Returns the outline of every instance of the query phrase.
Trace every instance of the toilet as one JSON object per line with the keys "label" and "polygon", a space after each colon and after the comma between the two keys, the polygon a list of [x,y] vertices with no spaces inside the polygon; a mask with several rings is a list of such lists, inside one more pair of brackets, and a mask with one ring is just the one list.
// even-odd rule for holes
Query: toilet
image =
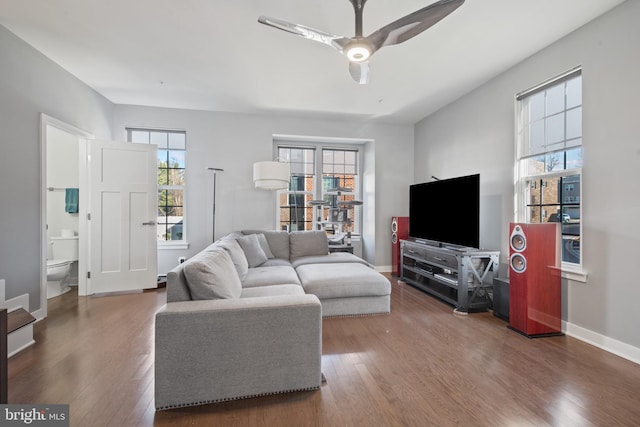
{"label": "toilet", "polygon": [[70,275],[72,264],[78,261],[78,236],[61,236],[59,237],[52,237],[50,242],[52,258],[47,260],[47,298],[49,299],[60,295],[70,290],[70,287],[66,283]]}

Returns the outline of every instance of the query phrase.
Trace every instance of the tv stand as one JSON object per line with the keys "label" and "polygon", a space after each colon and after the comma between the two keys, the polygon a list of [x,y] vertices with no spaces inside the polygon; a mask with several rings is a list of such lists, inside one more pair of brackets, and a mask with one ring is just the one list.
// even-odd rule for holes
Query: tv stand
{"label": "tv stand", "polygon": [[499,261],[499,252],[473,248],[438,246],[428,244],[420,241],[401,240],[401,279],[407,283],[439,298],[455,306],[458,312],[483,311],[493,305],[489,293],[493,286],[493,276],[497,277]]}

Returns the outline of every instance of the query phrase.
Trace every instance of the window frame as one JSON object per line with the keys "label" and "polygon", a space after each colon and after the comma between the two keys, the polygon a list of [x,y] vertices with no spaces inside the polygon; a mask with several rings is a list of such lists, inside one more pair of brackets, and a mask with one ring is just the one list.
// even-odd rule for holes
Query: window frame
{"label": "window frame", "polygon": [[[341,195],[353,195],[354,199],[358,200],[362,200],[362,171],[363,153],[362,144],[355,143],[353,144],[345,143],[311,142],[297,143],[296,141],[282,140],[274,140],[274,158],[279,160],[280,154],[280,148],[291,149],[309,149],[314,150],[314,169],[312,191],[300,192],[291,192],[291,190],[278,190],[276,197],[276,229],[280,229],[282,222],[280,219],[280,212],[281,208],[280,199],[282,193],[299,194],[310,195],[313,200],[324,198],[324,193],[323,154],[323,150],[346,151],[350,151],[355,152],[356,160],[355,187],[353,192],[344,193]],[[359,238],[362,234],[362,211],[356,206],[354,209],[354,216],[352,237]],[[313,206],[311,210],[311,230],[318,230],[319,223],[324,222],[324,217],[326,208],[323,208],[323,219],[318,222],[317,213],[317,207]]]}
{"label": "window frame", "polygon": [[[530,151],[529,133],[524,137],[524,116],[525,111],[523,101],[530,97],[554,88],[578,77],[582,77],[582,67],[576,67],[564,73],[516,95],[515,102],[515,138],[514,168],[515,190],[514,200],[516,221],[525,222],[530,218],[530,204],[528,182],[567,178],[573,176],[578,176],[579,182],[579,210],[580,214],[579,225],[579,237],[580,241],[579,262],[576,263],[562,260],[562,251],[560,255],[562,271],[567,273],[564,277],[570,277],[579,281],[586,281],[586,273],[584,273],[584,236],[583,232],[584,216],[583,192],[584,190],[583,175],[584,162],[578,167],[567,168],[566,152],[580,147],[582,157],[583,153],[583,132],[582,119],[579,138],[567,137],[567,125],[565,117],[562,143],[563,147],[559,149],[545,149],[541,151],[524,153],[525,144]],[[536,173],[527,170],[527,161],[552,154],[561,152],[565,156],[563,164],[565,169],[546,171],[546,161],[542,172]],[[562,217],[564,205],[573,203],[566,203],[561,199],[564,188],[560,188],[557,203],[545,203],[541,200],[533,205],[537,206],[558,205],[560,214],[559,224],[564,227]],[[565,114],[578,108],[582,109],[584,105],[581,97],[579,105],[567,108],[567,94],[565,85],[564,104],[561,112]],[[543,118],[546,129],[546,120],[554,115],[544,113]],[[583,92],[583,86],[581,80],[580,89],[581,96]],[[579,144],[574,143],[579,139]],[[558,144],[557,140],[554,144]]]}
{"label": "window frame", "polygon": [[[322,153],[322,159],[319,168],[321,171],[322,184],[319,189],[320,193],[320,199],[327,200],[327,196],[337,200],[338,195],[326,193],[324,184],[325,180],[325,174],[324,151],[334,151],[351,152],[355,154],[354,166],[355,172],[351,174],[344,173],[344,175],[353,175],[354,188],[349,192],[341,192],[340,196],[346,196],[354,200],[362,200],[361,181],[361,159],[359,147],[346,147],[322,146],[320,149]],[[361,210],[354,206],[353,211],[352,231],[351,232],[352,236],[361,236],[362,232],[361,218]],[[327,215],[327,208],[323,208],[323,216]],[[337,186],[345,186],[345,181],[340,185],[339,181]],[[341,163],[346,166],[348,163]],[[336,166],[336,163],[331,164]],[[337,177],[333,176],[334,180]],[[338,176],[338,182],[340,179]]]}
{"label": "window frame", "polygon": [[[291,227],[292,223],[291,218],[293,209],[297,215],[299,208],[304,213],[308,209],[310,209],[312,221],[305,221],[305,215],[303,214],[302,224],[311,223],[312,229],[315,229],[315,210],[303,202],[299,207],[297,204],[298,197],[302,197],[303,201],[308,197],[314,199],[315,192],[317,185],[317,172],[316,168],[317,158],[317,151],[315,147],[290,144],[280,144],[274,148],[276,159],[282,160],[286,159],[281,156],[280,149],[301,150],[305,150],[310,151],[313,156],[312,166],[313,174],[309,174],[297,175],[292,169],[290,175],[289,188],[276,192],[276,229],[281,229],[283,222],[281,219],[281,210],[288,207],[289,209],[289,220],[287,224],[287,230],[294,231]],[[311,177],[311,191],[303,189],[292,189],[292,177],[296,176]],[[287,199],[286,205],[281,204],[282,195],[286,195]],[[308,162],[294,162],[303,165],[308,164]],[[290,202],[294,196],[294,204]],[[301,221],[295,221],[298,225]]]}
{"label": "window frame", "polygon": [[[133,143],[143,143],[133,141],[132,132],[145,132],[149,133],[149,139],[148,144],[156,145],[151,142],[151,133],[163,133],[167,135],[167,148],[160,148],[161,150],[176,151],[182,151],[184,154],[184,167],[178,169],[183,169],[183,185],[157,185],[158,194],[156,204],[158,210],[160,209],[159,196],[161,190],[182,190],[182,221],[182,238],[173,240],[157,238],[158,248],[175,249],[188,248],[187,237],[188,228],[187,219],[187,192],[186,177],[188,168],[187,161],[187,134],[186,130],[178,129],[152,128],[140,127],[125,127],[127,141]],[[171,147],[168,139],[170,134],[179,134],[184,136],[184,148],[177,148]],[[157,153],[156,155],[156,167],[159,172],[160,170],[157,164]],[[163,168],[166,169],[174,169],[172,168]],[[161,224],[157,224],[157,227]]]}

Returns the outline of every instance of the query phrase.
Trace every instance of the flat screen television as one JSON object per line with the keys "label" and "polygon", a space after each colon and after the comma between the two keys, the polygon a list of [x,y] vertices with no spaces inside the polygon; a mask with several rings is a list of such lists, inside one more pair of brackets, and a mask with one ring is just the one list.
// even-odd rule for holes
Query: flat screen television
{"label": "flat screen television", "polygon": [[409,236],[415,239],[432,241],[439,243],[466,247],[479,248],[479,230],[480,178],[479,174],[417,184],[410,185]]}

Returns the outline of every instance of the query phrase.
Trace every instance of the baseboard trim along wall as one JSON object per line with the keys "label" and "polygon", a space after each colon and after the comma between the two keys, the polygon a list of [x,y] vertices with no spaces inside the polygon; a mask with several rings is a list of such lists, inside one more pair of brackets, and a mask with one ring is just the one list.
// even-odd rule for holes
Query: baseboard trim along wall
{"label": "baseboard trim along wall", "polygon": [[563,329],[567,335],[585,342],[592,345],[638,364],[640,364],[640,348],[630,345],[620,341],[597,333],[582,327],[563,321]]}
{"label": "baseboard trim along wall", "polygon": [[385,265],[383,266],[374,266],[375,271],[382,273],[386,272],[390,273],[392,270],[392,266],[390,265]]}
{"label": "baseboard trim along wall", "polygon": [[[16,354],[35,343],[33,336],[33,324],[29,324],[17,330],[8,334],[7,341],[7,348],[8,358]],[[29,294],[24,294],[14,298],[9,299],[5,299],[5,280],[0,278],[0,308],[7,308],[9,313],[21,308],[29,312]]]}
{"label": "baseboard trim along wall", "polygon": [[[631,345],[595,332],[563,320],[562,323],[562,330],[567,335],[611,353],[640,365],[640,348]],[[375,266],[375,270],[379,272],[391,272],[391,266]]]}
{"label": "baseboard trim along wall", "polygon": [[36,343],[33,337],[33,324],[28,325],[23,327],[8,335],[8,357],[9,358]]}

